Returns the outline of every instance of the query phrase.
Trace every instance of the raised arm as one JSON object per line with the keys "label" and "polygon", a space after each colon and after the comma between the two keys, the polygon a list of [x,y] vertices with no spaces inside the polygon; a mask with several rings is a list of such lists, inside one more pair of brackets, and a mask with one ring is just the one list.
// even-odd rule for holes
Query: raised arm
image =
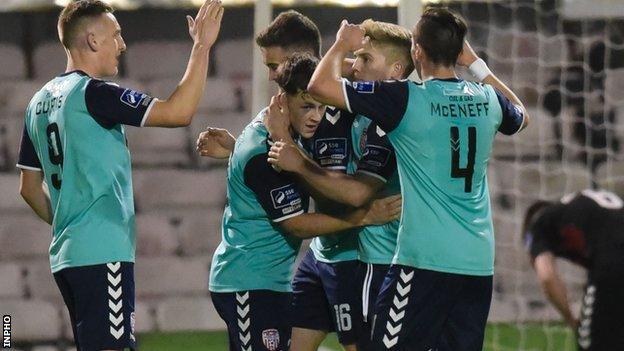
{"label": "raised arm", "polygon": [[220,1],[213,0],[204,2],[196,17],[187,16],[189,33],[193,41],[193,46],[185,74],[175,90],[168,99],[156,101],[147,117],[146,126],[159,127],[171,127],[188,126],[191,122],[204,91],[208,69],[209,53],[218,36],[224,9]]}
{"label": "raised arm", "polygon": [[462,52],[458,58],[457,64],[463,66],[468,67],[471,73],[481,82],[491,85],[508,99],[522,112],[523,116],[522,124],[518,132],[525,128],[530,123],[530,116],[527,111],[522,102],[515,93],[496,76],[487,66],[484,61],[477,56],[475,52],[467,41],[465,40]]}
{"label": "raised arm", "polygon": [[325,104],[342,109],[347,109],[347,102],[344,95],[342,81],[343,65],[348,54],[359,49],[364,45],[365,31],[359,26],[354,24],[350,24],[343,19],[334,44],[322,59],[316,69],[308,85],[308,91],[314,99]]}

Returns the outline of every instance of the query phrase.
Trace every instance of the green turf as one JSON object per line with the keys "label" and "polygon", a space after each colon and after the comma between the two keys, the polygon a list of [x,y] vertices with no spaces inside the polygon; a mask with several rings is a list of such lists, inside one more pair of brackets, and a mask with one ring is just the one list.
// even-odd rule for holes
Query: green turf
{"label": "green turf", "polygon": [[[484,351],[575,351],[573,333],[563,325],[553,324],[530,323],[521,325],[507,324],[489,324],[487,330]],[[182,332],[180,333],[152,333],[139,335],[138,339],[140,350],[157,351],[175,351],[179,350],[190,351],[222,351],[227,350],[227,335],[223,332]],[[327,350],[341,350],[334,334],[331,334],[323,344]]]}

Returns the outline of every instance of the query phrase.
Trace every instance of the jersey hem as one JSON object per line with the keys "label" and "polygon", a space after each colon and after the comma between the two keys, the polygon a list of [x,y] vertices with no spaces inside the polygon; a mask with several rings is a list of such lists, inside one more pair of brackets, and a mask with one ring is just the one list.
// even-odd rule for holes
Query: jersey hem
{"label": "jersey hem", "polygon": [[300,210],[300,211],[281,217],[277,219],[275,219],[272,221],[278,223],[283,221],[285,221],[284,220],[292,218],[300,215],[304,213],[304,210]]}
{"label": "jersey hem", "polygon": [[22,165],[18,163],[17,165],[16,163],[16,167],[21,169],[33,171],[42,171],[42,169],[40,168],[30,166]]}
{"label": "jersey hem", "polygon": [[454,267],[444,267],[433,264],[419,262],[415,262],[407,259],[403,259],[400,257],[393,260],[392,265],[402,265],[411,267],[415,268],[447,273],[466,275],[475,276],[490,276],[494,274],[494,269],[462,269]]}
{"label": "jersey hem", "polygon": [[211,284],[208,288],[209,292],[220,293],[228,293],[245,291],[262,290],[267,290],[284,293],[292,293],[292,289],[290,285],[286,287],[277,287],[273,286],[269,287],[263,286],[265,287],[260,287],[256,286],[250,287],[235,288],[228,285],[218,285]]}
{"label": "jersey hem", "polygon": [[359,255],[358,260],[364,263],[371,264],[390,265],[392,264],[392,258],[373,258],[365,256],[360,256]]}
{"label": "jersey hem", "polygon": [[314,258],[318,261],[325,263],[335,263],[358,260],[357,254],[352,257],[340,258],[332,259],[328,259],[323,257],[319,257],[314,250],[312,250],[313,252]]}
{"label": "jersey hem", "polygon": [[78,264],[73,264],[67,261],[55,265],[51,265],[51,269],[52,273],[56,273],[64,269],[71,268],[99,265],[116,262],[122,262],[135,263],[135,258],[131,259],[107,259],[107,260],[91,262]]}

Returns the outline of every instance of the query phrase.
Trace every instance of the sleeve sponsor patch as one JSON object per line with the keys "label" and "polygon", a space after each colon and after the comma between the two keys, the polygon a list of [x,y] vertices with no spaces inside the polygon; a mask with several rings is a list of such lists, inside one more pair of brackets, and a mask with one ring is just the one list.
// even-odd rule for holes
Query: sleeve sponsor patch
{"label": "sleeve sponsor patch", "polygon": [[292,183],[272,190],[271,189],[270,194],[271,198],[274,209],[280,211],[282,215],[286,215],[300,211],[303,209],[301,195],[296,188],[294,183]]}
{"label": "sleeve sponsor patch", "polygon": [[375,89],[375,82],[371,81],[356,81],[351,83],[355,91],[359,93],[372,94],[374,93]]}
{"label": "sleeve sponsor patch", "polygon": [[[121,96],[120,99],[123,103],[133,108],[138,108],[143,100],[147,97],[149,97],[147,95],[137,91],[129,89],[126,89]],[[149,104],[149,101],[146,102]]]}

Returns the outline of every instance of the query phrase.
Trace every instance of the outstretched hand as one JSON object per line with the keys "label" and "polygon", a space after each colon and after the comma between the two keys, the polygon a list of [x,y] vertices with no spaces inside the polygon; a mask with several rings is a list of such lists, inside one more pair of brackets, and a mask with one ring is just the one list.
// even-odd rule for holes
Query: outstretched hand
{"label": "outstretched hand", "polygon": [[221,1],[217,0],[206,0],[199,10],[195,18],[188,16],[187,17],[189,33],[195,44],[202,45],[207,48],[211,48],[215,42],[218,36],[224,11]]}
{"label": "outstretched hand", "polygon": [[220,159],[228,158],[234,148],[235,139],[226,129],[214,128],[209,128],[200,134],[197,141],[197,145],[196,149],[200,156],[215,158]]}

